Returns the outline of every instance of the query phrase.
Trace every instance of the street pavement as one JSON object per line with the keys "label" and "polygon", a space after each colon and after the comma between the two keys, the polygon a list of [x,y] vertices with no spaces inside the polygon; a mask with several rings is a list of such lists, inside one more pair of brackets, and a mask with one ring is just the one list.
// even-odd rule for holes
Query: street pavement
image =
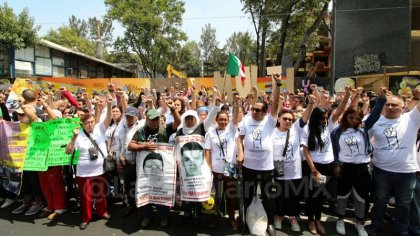
{"label": "street pavement", "polygon": [[[140,228],[140,220],[136,212],[127,217],[122,217],[124,210],[120,202],[110,206],[109,211],[113,218],[108,221],[102,219],[94,218],[87,228],[82,231],[79,227],[81,217],[80,213],[74,213],[68,212],[52,221],[46,219],[39,219],[38,214],[33,216],[25,216],[24,213],[17,215],[10,214],[14,208],[18,207],[20,203],[16,203],[5,209],[0,209],[0,236],[6,236],[29,235],[33,236],[72,235],[98,235],[102,236],[135,235],[148,235],[152,236],[173,235],[185,236],[208,235],[213,235],[217,236],[226,235],[249,235],[249,233],[233,232],[228,225],[226,219],[219,222],[218,226],[212,229],[208,228],[204,223],[195,228],[189,221],[187,224],[183,223],[182,213],[178,211],[171,211],[170,224],[164,229],[159,228],[159,223],[157,219],[146,229]],[[307,227],[307,222],[303,215],[300,224],[302,232],[298,233],[290,232],[290,224],[285,220],[283,223],[283,231],[277,231],[277,236],[292,235],[300,235],[307,236],[311,235]],[[326,235],[338,235],[335,230],[335,224],[336,218],[329,213],[326,207],[321,220],[326,221],[325,225],[327,233]],[[346,235],[357,235],[350,216],[350,220],[346,220]],[[389,236],[394,235],[391,223],[387,223],[380,234],[382,236]],[[349,216],[354,213],[349,209]]]}

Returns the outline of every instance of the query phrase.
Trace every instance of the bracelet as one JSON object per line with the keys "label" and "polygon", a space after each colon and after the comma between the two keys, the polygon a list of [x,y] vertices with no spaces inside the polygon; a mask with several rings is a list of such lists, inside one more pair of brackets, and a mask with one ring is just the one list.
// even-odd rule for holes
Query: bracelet
{"label": "bracelet", "polygon": [[279,87],[283,84],[280,83],[276,83],[276,86]]}

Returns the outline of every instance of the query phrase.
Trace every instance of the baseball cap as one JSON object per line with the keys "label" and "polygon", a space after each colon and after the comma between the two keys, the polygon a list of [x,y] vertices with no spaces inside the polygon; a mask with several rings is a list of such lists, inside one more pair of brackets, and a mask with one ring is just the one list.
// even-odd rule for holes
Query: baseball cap
{"label": "baseball cap", "polygon": [[155,109],[150,109],[147,113],[146,115],[148,119],[154,119],[158,117],[160,117],[160,112],[159,112]]}
{"label": "baseball cap", "polygon": [[133,116],[131,117],[137,116],[138,112],[136,108],[134,107],[127,107],[126,111],[125,111],[124,115]]}

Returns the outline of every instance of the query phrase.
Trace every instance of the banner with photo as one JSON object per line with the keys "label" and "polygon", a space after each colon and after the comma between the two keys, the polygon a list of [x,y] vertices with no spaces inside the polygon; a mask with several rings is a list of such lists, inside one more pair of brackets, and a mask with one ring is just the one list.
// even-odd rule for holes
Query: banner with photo
{"label": "banner with photo", "polygon": [[187,201],[200,202],[207,201],[210,197],[212,185],[212,180],[213,178],[212,173],[204,157],[204,145],[205,139],[200,135],[190,135],[186,136],[180,136],[176,138],[176,147],[177,161],[180,173],[180,180],[181,200]]}
{"label": "banner with photo", "polygon": [[4,121],[0,121],[0,161],[2,166],[1,170],[2,184],[4,189],[13,193],[18,194],[20,193],[22,181],[22,174],[29,132],[30,129],[28,124],[19,124],[14,122]]}
{"label": "banner with photo", "polygon": [[137,153],[136,166],[137,177],[136,184],[136,205],[139,207],[149,204],[155,204],[169,206],[173,206],[175,201],[176,177],[176,160],[174,154],[174,148],[172,145],[161,143],[157,143],[157,150],[153,152],[145,151],[141,151]]}

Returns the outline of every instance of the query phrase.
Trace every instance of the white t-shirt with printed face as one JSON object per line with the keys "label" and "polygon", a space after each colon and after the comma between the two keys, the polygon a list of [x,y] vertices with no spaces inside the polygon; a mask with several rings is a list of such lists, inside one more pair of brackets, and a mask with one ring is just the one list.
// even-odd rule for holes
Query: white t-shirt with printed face
{"label": "white t-shirt with printed face", "polygon": [[277,129],[275,129],[272,135],[273,151],[273,160],[283,160],[284,172],[284,176],[275,178],[282,180],[298,179],[302,178],[302,165],[300,153],[300,132],[299,121],[296,121],[290,129],[289,140],[286,151],[285,157],[283,157],[287,134],[287,131],[280,131]]}
{"label": "white t-shirt with printed face", "polygon": [[340,152],[339,153],[339,161],[345,163],[355,163],[353,164],[370,163],[370,158],[367,154],[366,156],[365,139],[363,134],[360,130],[356,130],[352,128],[348,128],[347,130],[342,133],[339,139]]}
{"label": "white t-shirt with printed face", "polygon": [[[95,160],[90,160],[88,149],[94,146],[82,130],[81,130],[76,140],[75,145],[75,149],[78,149],[80,152],[79,159],[77,165],[77,170],[76,175],[79,177],[86,177],[99,176],[104,173],[103,168],[103,162],[104,158],[98,150],[98,158]],[[95,141],[101,150],[104,155],[107,156],[107,151],[105,139],[105,134],[106,130],[103,123],[98,123],[95,127],[92,134],[90,134],[91,138]]]}
{"label": "white t-shirt with printed face", "polygon": [[416,147],[415,143],[417,139],[417,132],[420,127],[420,113],[416,107],[413,110],[400,116],[398,119],[388,119],[382,116],[380,118],[369,131],[369,134],[373,139],[374,150],[373,155],[372,162],[376,167],[386,171],[401,173],[412,173],[417,171],[419,167],[416,158]]}
{"label": "white t-shirt with printed face", "polygon": [[[217,130],[220,138],[220,142],[215,128],[210,128],[205,137],[205,149],[211,150],[211,155],[212,171],[218,173],[224,173],[225,164],[225,160],[230,163],[235,164],[236,162],[236,155],[237,151],[236,144],[236,138],[237,130],[231,122],[224,130]],[[224,151],[225,156],[222,156]],[[221,144],[223,148],[223,152],[222,151]]]}
{"label": "white t-shirt with printed face", "polygon": [[[331,141],[330,135],[334,127],[331,117],[330,117],[328,121],[328,126],[323,129],[321,134],[321,138],[323,145],[324,143],[322,150],[318,145],[315,150],[309,152],[312,158],[312,161],[316,163],[323,164],[328,164],[334,161],[334,159]],[[309,126],[307,124],[303,130],[301,137],[301,145],[308,147]]]}
{"label": "white t-shirt with printed face", "polygon": [[270,116],[271,115],[266,115],[262,121],[257,121],[252,118],[252,116],[246,116],[243,123],[240,123],[239,129],[239,135],[244,135],[244,139],[243,143],[244,147],[244,161],[243,166],[250,169],[257,170],[274,170],[273,159],[273,147],[271,139],[271,135],[275,127],[277,120]]}

